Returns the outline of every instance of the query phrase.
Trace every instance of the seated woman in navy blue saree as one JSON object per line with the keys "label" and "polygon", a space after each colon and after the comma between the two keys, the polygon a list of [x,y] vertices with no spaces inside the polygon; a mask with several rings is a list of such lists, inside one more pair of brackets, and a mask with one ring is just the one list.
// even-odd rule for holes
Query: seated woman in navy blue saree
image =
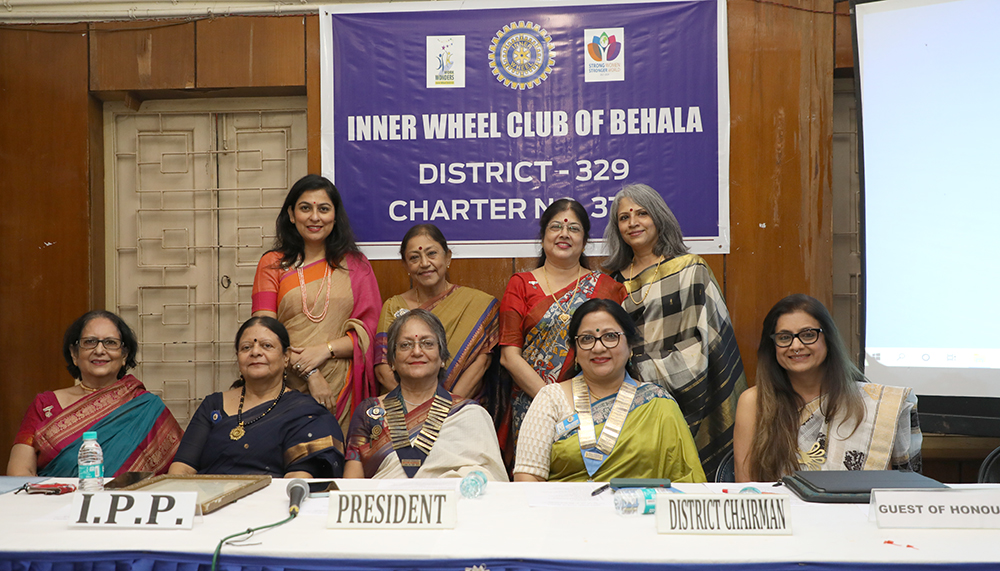
{"label": "seated woman in navy blue saree", "polygon": [[241,377],[230,390],[210,395],[203,401],[190,423],[169,471],[173,474],[266,474],[276,477],[341,477],[344,465],[343,436],[339,425],[329,411],[310,397],[285,387],[284,372],[289,360],[290,344],[287,329],[272,317],[254,317],[244,323],[237,334],[236,348]]}

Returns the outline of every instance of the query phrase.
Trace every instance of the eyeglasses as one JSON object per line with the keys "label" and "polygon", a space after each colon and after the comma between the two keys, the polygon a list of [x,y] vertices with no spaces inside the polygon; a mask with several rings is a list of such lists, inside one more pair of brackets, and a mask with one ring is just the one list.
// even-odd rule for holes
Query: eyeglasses
{"label": "eyeglasses", "polygon": [[87,350],[92,350],[96,348],[101,343],[107,351],[116,351],[122,348],[122,341],[114,338],[109,338],[101,339],[93,337],[80,338],[76,343],[80,347]]}
{"label": "eyeglasses", "polygon": [[[432,351],[438,349],[438,342],[433,339],[427,338],[419,340],[419,345],[422,351]],[[396,343],[396,349],[399,352],[408,352],[413,350],[417,344],[417,343],[411,340],[406,340]]]}
{"label": "eyeglasses", "polygon": [[583,228],[580,224],[572,223],[564,224],[560,222],[552,222],[547,227],[547,231],[554,233],[561,232],[565,228],[570,233],[575,234],[579,234],[583,232]]}
{"label": "eyeglasses", "polygon": [[789,347],[793,342],[797,337],[803,345],[810,345],[816,342],[823,331],[821,328],[810,328],[801,331],[795,334],[783,331],[770,335],[776,346],[782,348]]}
{"label": "eyeglasses", "polygon": [[619,345],[621,338],[624,333],[620,332],[607,332],[598,336],[586,334],[576,336],[576,342],[579,348],[585,350],[589,350],[595,347],[596,342],[600,340],[601,344],[607,349],[613,349]]}

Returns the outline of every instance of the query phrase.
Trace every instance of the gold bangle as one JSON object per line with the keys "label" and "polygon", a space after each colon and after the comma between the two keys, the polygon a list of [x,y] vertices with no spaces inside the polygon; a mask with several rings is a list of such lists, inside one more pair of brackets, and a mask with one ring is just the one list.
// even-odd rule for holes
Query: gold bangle
{"label": "gold bangle", "polygon": [[334,350],[332,346],[332,342],[328,341],[327,343],[327,347],[330,353],[333,358],[337,358]]}

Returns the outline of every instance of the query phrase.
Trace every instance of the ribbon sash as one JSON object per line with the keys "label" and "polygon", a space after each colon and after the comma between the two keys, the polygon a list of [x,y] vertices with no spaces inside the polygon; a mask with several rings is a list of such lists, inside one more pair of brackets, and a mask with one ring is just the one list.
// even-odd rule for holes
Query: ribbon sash
{"label": "ribbon sash", "polygon": [[572,388],[574,399],[574,404],[580,423],[578,432],[582,457],[589,476],[593,477],[613,450],[632,405],[638,384],[626,374],[625,378],[615,398],[614,404],[602,431],[600,439],[596,438],[590,399],[590,391],[581,375],[572,380]]}

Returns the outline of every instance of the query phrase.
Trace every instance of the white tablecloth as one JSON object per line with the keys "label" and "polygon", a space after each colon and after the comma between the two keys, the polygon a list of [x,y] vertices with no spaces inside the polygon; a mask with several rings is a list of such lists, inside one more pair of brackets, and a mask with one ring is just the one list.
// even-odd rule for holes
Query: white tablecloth
{"label": "white tablecloth", "polygon": [[[308,499],[300,516],[288,524],[256,535],[257,545],[223,547],[223,555],[298,558],[381,560],[533,560],[540,561],[699,564],[832,563],[855,569],[861,564],[994,563],[1000,561],[1000,532],[994,530],[883,530],[867,518],[867,506],[850,504],[807,504],[792,496],[791,519],[794,533],[789,536],[717,536],[657,534],[654,516],[619,517],[613,510],[610,491],[602,494],[603,501],[595,507],[530,507],[528,499],[567,494],[585,498],[598,484],[490,483],[484,498],[459,502],[458,525],[454,530],[328,530],[325,526],[325,499]],[[286,481],[274,480],[269,487],[197,520],[193,530],[120,530],[70,529],[72,495],[44,496],[7,493],[0,497],[0,554],[29,553],[117,551],[211,554],[221,538],[245,529],[279,521],[287,515]],[[680,485],[687,492],[719,491],[734,484]],[[369,481],[342,481],[342,489],[364,489],[376,485]]]}

